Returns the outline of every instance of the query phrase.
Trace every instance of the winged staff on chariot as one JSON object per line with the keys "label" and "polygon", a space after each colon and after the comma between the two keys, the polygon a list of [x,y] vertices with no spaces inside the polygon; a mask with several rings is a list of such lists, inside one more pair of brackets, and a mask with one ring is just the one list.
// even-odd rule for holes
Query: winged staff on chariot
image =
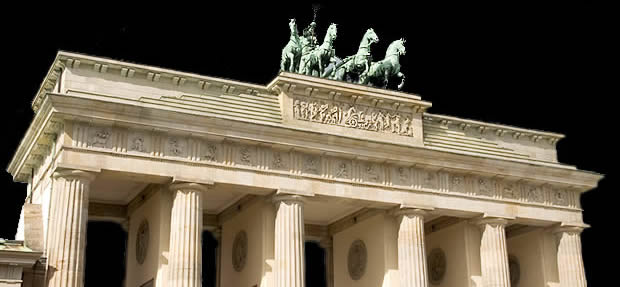
{"label": "winged staff on chariot", "polygon": [[394,40],[388,47],[384,60],[372,62],[371,45],[378,42],[379,38],[372,28],[368,29],[363,36],[356,54],[342,59],[336,56],[334,44],[337,37],[337,25],[332,23],[328,28],[323,41],[319,46],[315,31],[316,27],[315,19],[304,29],[302,35],[298,34],[296,19],[289,19],[290,39],[282,51],[281,58],[280,70],[297,73],[373,86],[379,86],[387,88],[390,78],[396,77],[400,79],[397,89],[402,89],[405,79],[404,75],[400,70],[399,57],[405,54],[405,39]]}

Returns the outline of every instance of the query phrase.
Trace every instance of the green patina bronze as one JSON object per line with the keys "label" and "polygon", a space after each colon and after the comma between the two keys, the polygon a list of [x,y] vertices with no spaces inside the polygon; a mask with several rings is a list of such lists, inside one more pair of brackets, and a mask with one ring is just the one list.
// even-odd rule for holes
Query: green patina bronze
{"label": "green patina bronze", "polygon": [[403,87],[405,79],[404,74],[400,72],[400,68],[399,57],[407,52],[404,45],[406,41],[404,39],[400,39],[393,42],[388,46],[385,58],[382,60],[377,62],[373,62],[370,67],[368,73],[362,75],[359,83],[381,86],[387,89],[389,78],[395,76],[401,79],[401,81],[397,87],[399,90]]}
{"label": "green patina bronze", "polygon": [[342,59],[336,56],[335,52],[334,43],[337,37],[337,25],[332,23],[327,30],[323,43],[319,46],[315,32],[316,26],[316,9],[315,16],[312,22],[303,31],[302,36],[298,35],[296,19],[289,19],[290,39],[282,51],[280,70],[318,77],[344,81],[373,86],[380,86],[387,89],[391,78],[396,77],[400,79],[397,89],[402,89],[405,79],[404,75],[400,70],[399,57],[405,54],[404,39],[397,40],[391,43],[386,52],[385,58],[377,62],[372,62],[371,45],[378,42],[379,38],[372,28],[367,30],[362,39],[356,54]]}

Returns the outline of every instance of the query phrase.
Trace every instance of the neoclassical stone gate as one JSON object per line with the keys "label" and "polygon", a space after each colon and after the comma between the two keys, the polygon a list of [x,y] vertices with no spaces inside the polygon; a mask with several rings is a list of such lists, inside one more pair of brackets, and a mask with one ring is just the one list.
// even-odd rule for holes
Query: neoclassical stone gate
{"label": "neoclassical stone gate", "polygon": [[[441,275],[440,264],[427,267],[427,248],[452,246],[446,233],[456,231],[464,243],[458,254],[446,251],[445,284],[462,271],[467,281],[457,286],[510,286],[509,257],[511,250],[521,255],[519,260],[545,262],[533,267],[521,263],[521,282],[567,286],[586,286],[578,234],[585,228],[578,196],[595,187],[602,176],[557,162],[556,145],[563,135],[427,113],[432,104],[415,95],[284,72],[265,86],[255,85],[60,51],[32,104],[36,114],[8,169],[16,181],[27,183],[30,202],[41,206],[43,256],[47,263],[46,286],[82,286],[86,220],[111,220],[123,223],[129,232],[127,286],[139,286],[149,281],[156,286],[200,286],[202,230],[212,230],[220,241],[218,279],[220,286],[304,286],[304,240],[314,240],[326,247],[328,286],[347,286],[353,282],[360,286],[429,286],[429,273]],[[368,250],[364,273],[353,276],[347,270],[349,244],[360,239]],[[149,228],[148,246],[137,244],[140,222],[147,220]],[[243,230],[248,241],[245,251],[232,241]],[[521,247],[521,238],[537,237],[534,248]],[[144,250],[142,262],[134,261],[135,245]],[[242,268],[236,260],[246,260]]]}

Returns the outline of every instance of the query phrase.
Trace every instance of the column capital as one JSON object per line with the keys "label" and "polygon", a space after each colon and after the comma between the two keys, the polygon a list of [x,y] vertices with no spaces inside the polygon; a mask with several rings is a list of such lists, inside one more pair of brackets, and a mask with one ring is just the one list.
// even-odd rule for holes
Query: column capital
{"label": "column capital", "polygon": [[88,182],[90,182],[96,178],[96,174],[95,172],[78,169],[72,169],[58,168],[54,171],[53,176],[53,178],[64,178],[66,179],[71,178],[75,178]]}
{"label": "column capital", "polygon": [[176,181],[178,182],[174,182],[169,185],[169,189],[173,191],[180,190],[190,190],[203,192],[208,190],[208,186],[204,184],[191,182],[180,182]]}
{"label": "column capital", "polygon": [[398,208],[393,210],[391,213],[396,216],[415,216],[424,217],[434,210],[434,208],[432,207],[421,206],[411,205],[401,204]]}
{"label": "column capital", "polygon": [[551,232],[556,235],[560,233],[573,233],[580,234],[584,229],[591,227],[587,224],[579,222],[565,223],[564,222],[551,228]]}
{"label": "column capital", "polygon": [[293,202],[298,203],[303,205],[307,200],[305,196],[298,195],[292,194],[277,194],[273,196],[272,201],[277,204],[277,203],[284,202]]}
{"label": "column capital", "polygon": [[507,225],[509,221],[514,220],[515,218],[500,216],[483,215],[482,217],[471,220],[471,223],[476,225],[483,226],[488,224],[493,225],[503,225],[503,226]]}

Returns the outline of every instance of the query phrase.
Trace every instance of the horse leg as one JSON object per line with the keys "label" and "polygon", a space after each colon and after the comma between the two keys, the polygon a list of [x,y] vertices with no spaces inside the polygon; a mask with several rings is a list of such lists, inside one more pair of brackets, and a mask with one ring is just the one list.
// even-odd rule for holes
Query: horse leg
{"label": "horse leg", "polygon": [[294,72],[295,71],[294,66],[294,61],[295,63],[294,58],[295,58],[293,53],[291,52],[290,51],[287,55],[290,61],[290,66],[289,70],[290,72]]}
{"label": "horse leg", "polygon": [[387,88],[388,84],[389,76],[389,72],[386,68],[386,71],[384,73],[384,88]]}
{"label": "horse leg", "polygon": [[404,85],[405,79],[405,75],[403,73],[399,72],[397,76],[401,78],[401,83],[399,84],[397,88],[399,89],[397,90],[401,90]]}
{"label": "horse leg", "polygon": [[282,71],[286,71],[286,66],[287,66],[286,64],[287,58],[286,54],[282,54],[281,59],[280,70]]}

